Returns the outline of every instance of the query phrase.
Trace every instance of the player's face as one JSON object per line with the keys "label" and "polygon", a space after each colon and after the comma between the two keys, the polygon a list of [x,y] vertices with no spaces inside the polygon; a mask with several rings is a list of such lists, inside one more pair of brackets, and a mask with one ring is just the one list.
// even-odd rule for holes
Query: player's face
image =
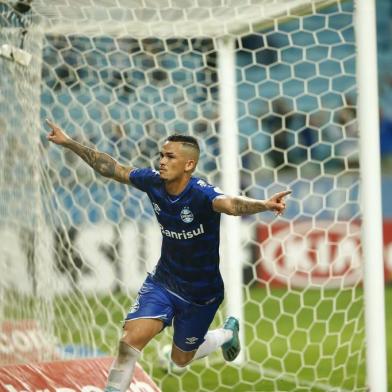
{"label": "player's face", "polygon": [[159,168],[160,176],[163,180],[170,181],[174,181],[180,179],[184,176],[192,172],[194,165],[194,161],[189,158],[186,153],[182,147],[182,143],[178,142],[166,142],[163,146],[160,152],[160,157]]}

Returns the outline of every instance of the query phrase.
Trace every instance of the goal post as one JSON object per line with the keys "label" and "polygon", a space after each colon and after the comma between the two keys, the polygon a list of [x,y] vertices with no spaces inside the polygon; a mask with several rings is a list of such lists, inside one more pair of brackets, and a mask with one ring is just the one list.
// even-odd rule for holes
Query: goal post
{"label": "goal post", "polygon": [[382,238],[381,183],[380,174],[381,170],[379,132],[374,132],[380,128],[379,119],[377,63],[377,50],[375,1],[357,0],[356,24],[358,52],[357,64],[358,70],[358,121],[361,133],[360,142],[360,164],[362,168],[362,218],[363,222],[362,239],[364,254],[364,276],[366,319],[367,363],[368,383],[370,390],[387,391],[386,339],[385,320],[384,275]]}
{"label": "goal post", "polygon": [[[220,39],[217,43],[218,69],[218,75],[220,83],[219,104],[219,108],[221,119],[221,127],[220,144],[222,152],[222,188],[225,193],[231,195],[240,195],[240,177],[239,179],[240,168],[238,155],[239,149],[238,142],[236,82],[235,67],[235,44],[234,39],[230,37]],[[224,256],[228,279],[226,284],[229,289],[227,296],[227,309],[229,314],[236,317],[240,320],[240,341],[245,342],[244,326],[243,289],[243,264],[241,252],[241,239],[240,235],[241,227],[240,218],[224,216],[222,223],[224,229],[223,238],[226,251]],[[236,359],[236,363],[241,363],[245,360],[244,349]]]}
{"label": "goal post", "polygon": [[0,8],[0,43],[26,52],[18,63],[7,50],[0,55],[0,80],[6,88],[0,90],[0,212],[0,257],[6,261],[0,268],[0,333],[4,343],[0,348],[0,364],[114,354],[121,331],[121,324],[147,272],[151,271],[159,257],[161,236],[150,201],[136,189],[101,178],[72,153],[46,142],[43,119],[51,118],[77,140],[110,154],[121,162],[137,167],[156,166],[159,145],[173,131],[197,136],[201,145],[201,156],[196,174],[229,193],[263,199],[280,190],[293,189],[283,218],[268,213],[242,218],[225,216],[222,220],[221,266],[227,297],[212,326],[220,326],[228,313],[241,318],[242,353],[234,365],[224,363],[220,353],[192,364],[181,374],[167,362],[165,346],[171,343],[171,329],[166,330],[145,349],[140,363],[162,390],[199,391],[260,390],[293,390],[386,391],[386,373],[381,216],[377,106],[377,78],[374,27],[374,0],[247,0],[242,2],[191,0],[114,1],[86,0],[57,2],[33,0],[23,44],[20,30]]}

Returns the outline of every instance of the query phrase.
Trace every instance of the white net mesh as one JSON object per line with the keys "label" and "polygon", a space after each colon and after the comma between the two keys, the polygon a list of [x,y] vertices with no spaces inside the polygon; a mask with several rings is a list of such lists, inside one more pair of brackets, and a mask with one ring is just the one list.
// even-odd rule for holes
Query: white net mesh
{"label": "white net mesh", "polygon": [[[41,340],[37,347],[53,347],[23,358],[33,360],[114,353],[124,317],[147,271],[151,270],[160,252],[160,234],[154,222],[152,209],[146,197],[134,189],[99,177],[78,157],[46,142],[42,124],[45,118],[51,118],[75,138],[135,167],[155,166],[160,142],[174,131],[194,135],[201,141],[202,155],[197,174],[218,185],[221,180],[220,160],[226,141],[220,139],[219,80],[217,69],[217,41],[224,36],[236,41],[237,100],[242,193],[263,199],[280,189],[293,189],[286,216],[278,220],[267,214],[242,219],[243,240],[245,360],[240,366],[227,366],[218,355],[192,364],[184,374],[163,370],[157,354],[170,339],[170,330],[149,345],[140,362],[162,388],[169,391],[290,390],[365,390],[363,310],[359,232],[357,133],[356,116],[355,43],[352,1],[247,1],[239,6],[235,1],[123,1],[35,1],[19,21],[9,6],[2,9],[0,41],[20,47],[22,27],[28,27],[22,47],[34,56],[28,68],[1,56],[0,130],[1,134],[0,221],[1,250],[0,315],[7,349],[0,351],[1,363],[21,361],[15,338],[5,332],[10,325],[34,323]],[[220,312],[213,325],[222,323]]]}

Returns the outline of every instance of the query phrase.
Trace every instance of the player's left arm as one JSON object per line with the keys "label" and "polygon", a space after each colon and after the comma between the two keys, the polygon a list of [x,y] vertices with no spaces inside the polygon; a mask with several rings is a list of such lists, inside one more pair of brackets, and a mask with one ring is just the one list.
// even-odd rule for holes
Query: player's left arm
{"label": "player's left arm", "polygon": [[286,207],[285,197],[292,193],[291,189],[286,191],[278,192],[268,199],[264,200],[259,200],[241,196],[221,196],[214,199],[212,203],[214,211],[225,214],[238,216],[255,214],[260,212],[269,211],[275,212],[278,215],[282,215]]}

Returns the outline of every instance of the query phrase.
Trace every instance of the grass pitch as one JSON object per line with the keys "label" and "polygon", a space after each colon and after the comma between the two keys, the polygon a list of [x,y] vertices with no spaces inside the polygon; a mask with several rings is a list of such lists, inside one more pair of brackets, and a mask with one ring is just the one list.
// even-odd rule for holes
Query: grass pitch
{"label": "grass pitch", "polygon": [[[225,364],[219,351],[205,360],[195,361],[184,373],[175,374],[159,367],[159,353],[164,344],[171,343],[172,329],[168,329],[150,344],[143,352],[141,364],[164,392],[183,392],[203,391],[207,392],[246,391],[316,391],[365,391],[365,364],[363,291],[360,287],[341,290],[308,290],[302,291],[253,287],[245,292],[246,344],[242,344],[246,355],[246,361],[240,365]],[[55,332],[63,343],[82,344],[96,346],[104,353],[114,354],[121,331],[122,318],[133,301],[122,293],[104,297],[59,299],[55,304]],[[392,328],[392,313],[387,311],[386,325],[388,362],[392,364],[392,337],[387,334]],[[386,288],[386,310],[392,307],[392,286]],[[214,327],[221,325],[225,309],[223,308],[214,321]],[[392,392],[392,366],[387,383]]]}
{"label": "grass pitch", "polygon": [[153,377],[161,386],[164,392],[175,391],[215,391],[219,392],[234,391],[365,391],[365,379],[363,306],[361,289],[348,289],[339,292],[335,290],[321,291],[312,290],[304,291],[271,290],[268,294],[265,289],[253,288],[248,294],[248,300],[245,306],[246,328],[246,361],[239,366],[223,363],[217,355],[208,362],[194,362],[183,375],[177,376],[157,369],[153,369]]}

